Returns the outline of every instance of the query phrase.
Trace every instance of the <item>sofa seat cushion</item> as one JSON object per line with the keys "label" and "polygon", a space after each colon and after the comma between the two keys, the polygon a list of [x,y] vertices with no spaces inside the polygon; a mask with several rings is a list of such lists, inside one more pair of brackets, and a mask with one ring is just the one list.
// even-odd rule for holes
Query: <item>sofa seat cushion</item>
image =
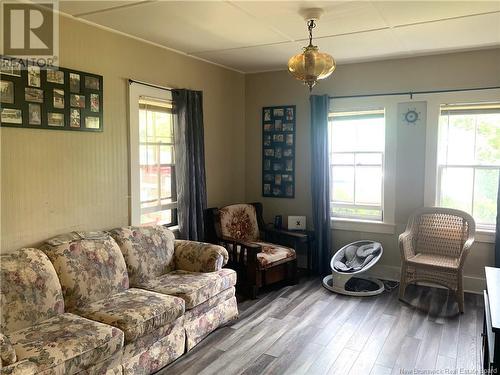
{"label": "sofa seat cushion", "polygon": [[296,258],[296,253],[294,249],[280,245],[264,242],[251,242],[262,247],[262,251],[256,255],[260,266],[260,268],[264,269]]}
{"label": "sofa seat cushion", "polygon": [[124,339],[123,332],[116,328],[71,314],[65,313],[49,319],[39,324],[11,333],[9,337],[16,351],[19,361],[28,361],[36,364],[38,373],[50,370],[49,373],[73,374],[88,368],[111,357],[116,353],[121,353]]}
{"label": "sofa seat cushion", "polygon": [[169,323],[173,322],[184,313],[184,302],[182,299],[141,289],[131,288],[129,290],[119,293],[100,301],[94,302],[78,311],[78,314],[94,320],[120,328],[125,333],[125,342],[128,343],[161,327]]}
{"label": "sofa seat cushion", "polygon": [[233,287],[236,283],[236,271],[225,268],[217,272],[199,273],[177,270],[166,274],[151,280],[141,285],[142,288],[154,291],[160,293],[180,297],[185,301],[186,307],[186,311],[206,301],[210,298],[229,288]]}

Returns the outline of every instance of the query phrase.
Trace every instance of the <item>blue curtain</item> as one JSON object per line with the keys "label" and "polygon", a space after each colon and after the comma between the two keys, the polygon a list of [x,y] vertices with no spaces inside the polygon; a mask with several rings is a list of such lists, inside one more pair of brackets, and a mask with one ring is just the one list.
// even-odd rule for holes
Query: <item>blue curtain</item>
{"label": "blue curtain", "polygon": [[202,91],[174,90],[175,118],[175,130],[177,199],[179,230],[181,238],[197,241],[202,241],[204,236],[204,226],[203,213],[207,206],[204,142],[203,104]]}
{"label": "blue curtain", "polygon": [[499,176],[499,182],[497,198],[497,211],[496,226],[495,247],[495,265],[496,267],[500,267],[500,174]]}
{"label": "blue curtain", "polygon": [[310,100],[311,122],[311,148],[312,152],[311,159],[312,164],[311,167],[312,208],[313,222],[315,233],[316,244],[312,258],[312,264],[315,271],[321,275],[325,275],[330,273],[330,250],[331,242],[330,216],[329,175],[328,124],[328,119],[329,99],[327,95],[311,95]]}

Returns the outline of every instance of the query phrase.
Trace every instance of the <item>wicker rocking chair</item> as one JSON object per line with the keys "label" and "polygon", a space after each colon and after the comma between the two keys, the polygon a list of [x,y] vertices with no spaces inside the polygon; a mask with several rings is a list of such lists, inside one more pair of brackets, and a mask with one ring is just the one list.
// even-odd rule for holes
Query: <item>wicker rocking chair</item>
{"label": "wicker rocking chair", "polygon": [[459,210],[437,207],[425,207],[416,211],[410,218],[405,232],[399,236],[399,245],[402,261],[401,278],[399,296],[401,300],[404,296],[406,286],[417,281],[423,281],[438,284],[446,287],[455,292],[460,313],[464,313],[463,270],[464,264],[470,248],[474,241],[475,229],[475,222],[471,215]]}

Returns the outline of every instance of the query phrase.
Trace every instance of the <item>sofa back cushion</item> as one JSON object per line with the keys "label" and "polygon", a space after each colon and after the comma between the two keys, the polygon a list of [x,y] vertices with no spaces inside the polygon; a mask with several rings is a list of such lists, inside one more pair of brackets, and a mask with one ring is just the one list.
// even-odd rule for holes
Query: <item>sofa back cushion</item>
{"label": "sofa back cushion", "polygon": [[37,249],[29,248],[5,255],[0,256],[0,279],[1,293],[0,300],[1,332],[5,334],[35,325],[41,322],[64,312],[64,304],[61,286],[53,266],[45,254]]}
{"label": "sofa back cushion", "polygon": [[76,311],[93,302],[99,301],[129,288],[129,281],[125,261],[118,246],[111,236],[104,232],[74,232],[59,236],[47,241],[42,248],[52,262],[61,282],[65,302],[66,310],[71,312]]}
{"label": "sofa back cushion", "polygon": [[256,241],[259,239],[260,235],[255,207],[250,204],[236,204],[224,207],[219,210],[219,217],[220,231],[223,236],[245,241]]}
{"label": "sofa back cushion", "polygon": [[131,226],[113,229],[110,233],[119,245],[126,262],[131,286],[138,286],[153,278],[160,276],[175,269],[174,264],[174,246],[175,238],[173,232],[162,226],[148,226],[138,227]]}

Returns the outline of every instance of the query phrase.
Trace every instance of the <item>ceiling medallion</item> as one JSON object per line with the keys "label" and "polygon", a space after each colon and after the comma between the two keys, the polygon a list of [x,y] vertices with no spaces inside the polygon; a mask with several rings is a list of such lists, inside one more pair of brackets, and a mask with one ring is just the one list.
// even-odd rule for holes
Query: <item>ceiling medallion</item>
{"label": "ceiling medallion", "polygon": [[313,8],[304,11],[306,21],[309,34],[309,45],[303,48],[303,52],[290,58],[288,62],[288,71],[294,78],[301,81],[308,86],[310,91],[316,85],[317,81],[329,77],[335,69],[336,65],[334,58],[326,53],[319,52],[319,47],[312,45],[312,31],[315,27],[317,21],[322,12],[321,9]]}

